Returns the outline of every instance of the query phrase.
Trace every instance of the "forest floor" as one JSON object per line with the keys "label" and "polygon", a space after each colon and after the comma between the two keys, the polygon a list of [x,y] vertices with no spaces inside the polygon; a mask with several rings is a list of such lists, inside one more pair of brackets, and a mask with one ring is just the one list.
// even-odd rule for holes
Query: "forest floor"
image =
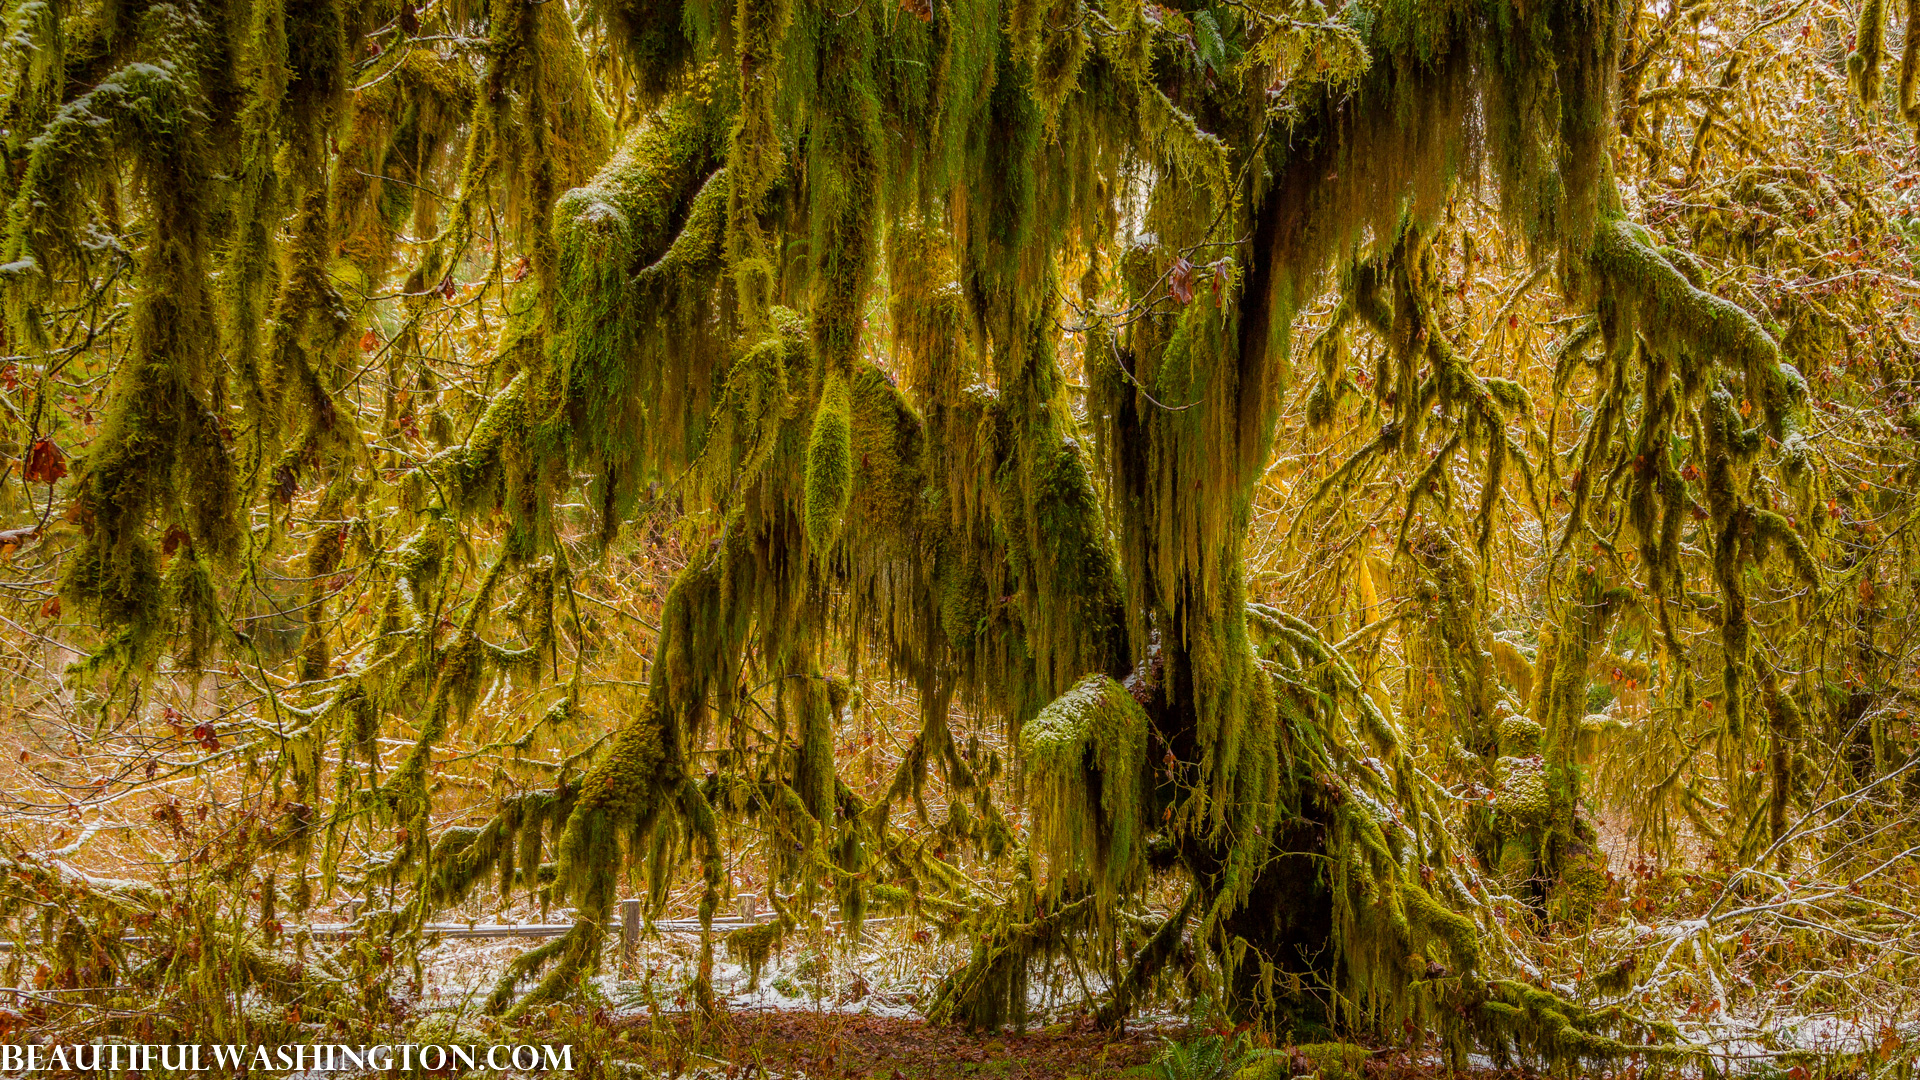
{"label": "forest floor", "polygon": [[[914,1019],[831,1012],[769,1011],[725,1014],[698,1032],[689,1018],[675,1018],[665,1030],[654,1028],[652,1040],[640,1035],[638,1063],[662,1076],[748,1080],[804,1077],[810,1080],[1119,1080],[1159,1076],[1153,1062],[1168,1040],[1186,1037],[1185,1029],[1169,1026],[1106,1033],[1086,1024],[1056,1024],[1019,1034],[975,1034]],[[1367,1061],[1367,1080],[1412,1080],[1449,1074],[1433,1061],[1383,1054]],[[1499,1080],[1508,1073],[1488,1068],[1470,1071],[1475,1080]],[[648,1018],[635,1016],[630,1022],[636,1028],[648,1027]]]}
{"label": "forest floor", "polygon": [[[772,1011],[723,1015],[699,1033],[686,1017],[673,1021],[670,1036],[643,1044],[641,1062],[668,1075],[684,1070],[697,1074],[702,1064],[726,1077],[806,1077],[813,1080],[955,1080],[980,1077],[1034,1080],[1151,1076],[1150,1063],[1162,1045],[1162,1035],[1138,1029],[1119,1035],[1061,1024],[1024,1034],[974,1035],[955,1027],[933,1025],[921,1020],[846,1013]],[[633,1023],[646,1026],[648,1019],[638,1016]]]}

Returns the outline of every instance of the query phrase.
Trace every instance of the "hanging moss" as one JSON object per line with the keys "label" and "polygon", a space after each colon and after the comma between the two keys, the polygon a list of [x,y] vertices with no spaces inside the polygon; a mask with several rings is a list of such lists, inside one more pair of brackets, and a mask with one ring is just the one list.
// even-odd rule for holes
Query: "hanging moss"
{"label": "hanging moss", "polygon": [[1877,110],[1881,98],[1882,76],[1881,67],[1884,59],[1886,16],[1884,0],[1862,0],[1854,38],[1854,47],[1846,59],[1849,83],[1861,108],[1869,112]]}
{"label": "hanging moss", "polygon": [[312,681],[326,677],[331,661],[328,641],[326,600],[332,591],[331,579],[339,565],[344,549],[347,524],[336,521],[345,510],[346,485],[338,483],[330,486],[315,509],[321,523],[310,540],[302,568],[307,581],[305,605],[305,627],[302,634],[300,672],[301,680]]}
{"label": "hanging moss", "polygon": [[[697,417],[707,409],[707,380],[722,350],[705,349],[668,353],[665,334],[698,341],[706,323],[697,305],[718,273],[717,262],[692,279],[636,280],[635,273],[654,264],[683,238],[677,226],[701,192],[709,189],[721,146],[716,130],[727,109],[708,70],[664,105],[651,121],[641,126],[587,185],[564,193],[553,208],[556,261],[551,352],[562,390],[562,409],[541,437],[546,446],[565,447],[577,462],[601,475],[613,524],[651,471],[687,462],[701,434]],[[708,233],[694,247],[718,251],[721,214],[695,218]]]}
{"label": "hanging moss", "polygon": [[[133,155],[137,183],[153,205],[153,233],[133,269],[138,290],[131,314],[130,354],[120,367],[100,433],[75,470],[73,516],[82,526],[82,541],[63,569],[61,592],[79,610],[94,613],[111,638],[88,665],[95,669],[124,662],[140,668],[152,662],[164,618],[158,554],[145,532],[159,522],[182,527],[200,556],[224,563],[238,543],[236,478],[221,424],[208,407],[211,380],[210,226],[204,194],[210,187],[204,115],[196,105],[201,91],[191,73],[170,62],[130,64],[63,108],[28,145],[29,154],[9,218],[8,249],[14,260],[7,288],[10,323],[21,340],[43,340],[37,301],[65,261],[73,260],[80,186],[122,145]],[[167,25],[158,13],[149,29],[162,43],[191,29],[190,24]]]}
{"label": "hanging moss", "polygon": [[341,143],[341,165],[335,169],[330,204],[334,218],[331,230],[339,253],[365,280],[361,295],[370,294],[391,268],[400,229],[409,228],[415,236],[431,235],[438,209],[435,199],[419,197],[423,181],[431,179],[442,153],[457,134],[457,125],[472,109],[475,88],[470,69],[439,56],[433,49],[416,47],[393,51],[388,65],[352,96],[347,134]]}
{"label": "hanging moss", "polygon": [[727,933],[724,940],[728,955],[748,968],[748,979],[747,993],[752,993],[758,989],[761,973],[768,958],[779,950],[791,926],[784,916],[756,926],[738,928]]}
{"label": "hanging moss", "polygon": [[[1920,34],[1910,29],[1904,35],[1902,54],[1898,77],[1897,101],[1901,116],[1920,133]],[[1908,0],[1904,23],[1909,29],[1920,24],[1920,7],[1912,0]]]}
{"label": "hanging moss", "polygon": [[810,543],[815,551],[823,554],[830,550],[840,532],[852,490],[852,473],[849,393],[846,376],[838,372],[828,374],[814,418],[808,442],[805,481],[805,528]]}
{"label": "hanging moss", "polygon": [[1020,744],[1036,806],[1035,848],[1045,862],[1055,896],[1068,881],[1085,880],[1096,891],[1100,904],[1111,905],[1119,894],[1129,889],[1140,871],[1144,845],[1145,814],[1143,769],[1148,725],[1145,713],[1123,685],[1104,675],[1090,675],[1043,709],[1020,729]]}

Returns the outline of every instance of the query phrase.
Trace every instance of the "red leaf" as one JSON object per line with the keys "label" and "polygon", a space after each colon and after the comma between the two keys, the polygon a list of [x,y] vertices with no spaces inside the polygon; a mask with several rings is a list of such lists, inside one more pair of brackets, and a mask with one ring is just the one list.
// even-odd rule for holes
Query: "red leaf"
{"label": "red leaf", "polygon": [[1194,268],[1192,263],[1184,257],[1175,259],[1169,274],[1169,295],[1183,305],[1191,302],[1193,298],[1193,290],[1192,277]]}
{"label": "red leaf", "polygon": [[44,437],[34,441],[29,448],[23,462],[23,477],[27,482],[52,484],[68,475],[65,456],[56,444],[49,438]]}
{"label": "red leaf", "polygon": [[374,329],[370,328],[365,331],[360,341],[360,347],[363,352],[372,353],[380,346],[380,338]]}
{"label": "red leaf", "polygon": [[528,257],[522,255],[512,266],[509,273],[509,282],[518,283],[526,278],[530,270],[530,261]]}
{"label": "red leaf", "polygon": [[272,498],[282,503],[290,503],[298,492],[298,473],[291,464],[281,464],[275,468],[270,494]]}
{"label": "red leaf", "polygon": [[444,276],[439,288],[440,293],[445,301],[451,302],[457,297],[457,287],[451,271]]}

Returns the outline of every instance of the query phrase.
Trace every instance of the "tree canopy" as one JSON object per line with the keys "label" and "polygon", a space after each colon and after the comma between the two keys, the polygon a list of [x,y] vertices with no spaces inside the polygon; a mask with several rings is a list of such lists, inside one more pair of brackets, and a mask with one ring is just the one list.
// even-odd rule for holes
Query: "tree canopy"
{"label": "tree canopy", "polygon": [[[1613,0],[1179,0],[7,0],[4,50],[6,434],[20,483],[4,496],[15,679],[71,733],[81,765],[35,774],[7,896],[59,895],[57,980],[116,970],[202,1003],[201,1025],[249,988],[346,1018],[385,999],[346,990],[352,960],[290,961],[281,921],[344,894],[373,900],[367,935],[413,948],[432,916],[487,889],[574,909],[574,930],[513,960],[486,1007],[509,1016],[584,991],[627,871],[644,878],[655,913],[688,902],[705,925],[729,902],[744,827],[777,919],[702,940],[690,994],[709,1010],[717,945],[753,962],[820,912],[912,911],[970,942],[926,1012],[974,1028],[1026,1025],[1033,965],[1088,955],[1107,976],[1088,1008],[1115,1024],[1176,978],[1270,1031],[1437,1032],[1447,1045],[1568,1062],[1680,1051],[1632,967],[1567,982],[1543,975],[1526,942],[1545,928],[1590,926],[1615,879],[1596,821],[1618,810],[1645,849],[1713,866],[1744,920],[1804,879],[1882,886],[1911,860],[1913,616],[1915,125],[1920,123],[1920,34],[1881,5]],[[120,801],[148,809],[160,873],[138,883],[88,877],[45,851],[45,810],[106,820]],[[854,744],[884,700],[904,745],[882,771]],[[177,800],[189,781],[219,792],[220,852]],[[1685,948],[1720,964],[1711,916]],[[121,940],[146,925],[145,962]]]}

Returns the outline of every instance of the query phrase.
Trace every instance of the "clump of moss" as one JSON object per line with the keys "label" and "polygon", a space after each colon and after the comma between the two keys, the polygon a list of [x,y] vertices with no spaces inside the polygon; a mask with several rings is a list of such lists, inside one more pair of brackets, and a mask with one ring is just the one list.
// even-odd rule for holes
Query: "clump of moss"
{"label": "clump of moss", "polygon": [[849,390],[846,377],[836,372],[828,375],[814,417],[807,448],[804,494],[804,520],[807,537],[814,551],[824,557],[839,535],[852,492],[851,428]]}
{"label": "clump of moss", "polygon": [[1243,1068],[1235,1075],[1234,1080],[1285,1080],[1290,1077],[1316,1075],[1322,1080],[1363,1080],[1371,1053],[1365,1046],[1337,1041],[1304,1044],[1275,1052]]}
{"label": "clump of moss", "polygon": [[747,992],[751,993],[758,988],[762,970],[768,958],[779,950],[791,926],[784,916],[763,924],[731,930],[724,937],[725,948],[729,956],[747,967],[749,976]]}
{"label": "clump of moss", "polygon": [[1849,83],[1862,110],[1873,111],[1878,108],[1882,82],[1881,66],[1884,58],[1886,19],[1885,0],[1862,0],[1854,40],[1854,48],[1846,58]]}
{"label": "clump of moss", "polygon": [[1515,715],[1509,715],[1500,721],[1497,728],[1500,752],[1506,756],[1525,756],[1537,753],[1544,737],[1544,730],[1540,724],[1526,717]]}
{"label": "clump of moss", "polygon": [[1045,857],[1056,894],[1069,881],[1086,881],[1108,905],[1137,875],[1144,845],[1144,762],[1148,722],[1144,712],[1126,688],[1106,675],[1090,675],[1044,708],[1020,730],[1020,748],[1029,768],[1028,781],[1036,795],[1035,847]]}
{"label": "clump of moss", "polygon": [[1505,756],[1498,759],[1494,805],[1510,822],[1513,828],[1525,830],[1537,829],[1547,825],[1551,809],[1543,762],[1538,756]]}

